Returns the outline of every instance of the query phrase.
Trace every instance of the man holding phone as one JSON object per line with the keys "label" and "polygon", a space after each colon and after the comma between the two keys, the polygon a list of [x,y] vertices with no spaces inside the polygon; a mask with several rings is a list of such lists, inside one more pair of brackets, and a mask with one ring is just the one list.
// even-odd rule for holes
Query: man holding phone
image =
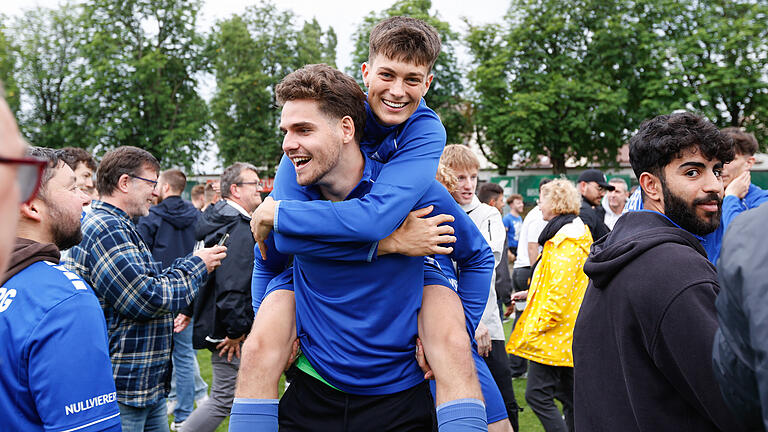
{"label": "man holding phone", "polygon": [[222,198],[204,213],[196,227],[196,237],[208,246],[218,244],[228,246],[228,256],[201,289],[195,302],[194,315],[193,346],[197,349],[207,348],[212,351],[211,359],[213,374],[210,399],[191,414],[184,423],[183,430],[201,431],[214,431],[224,418],[229,415],[233,401],[237,374],[239,370],[241,345],[251,327],[253,320],[253,310],[251,306],[251,276],[253,264],[255,243],[250,231],[250,216],[261,203],[261,182],[254,166],[246,163],[236,162],[223,171],[220,182]]}

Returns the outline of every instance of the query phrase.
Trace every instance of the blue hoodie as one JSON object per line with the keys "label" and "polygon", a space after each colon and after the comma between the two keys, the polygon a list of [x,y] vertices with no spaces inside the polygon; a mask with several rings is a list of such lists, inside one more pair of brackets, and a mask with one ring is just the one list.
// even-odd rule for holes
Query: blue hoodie
{"label": "blue hoodie", "polygon": [[170,196],[157,205],[150,208],[149,215],[141,217],[137,225],[137,230],[152,253],[155,260],[162,262],[162,268],[170,267],[176,259],[188,255],[193,252],[195,241],[195,224],[202,213],[190,203],[177,196]]}
{"label": "blue hoodie", "polygon": [[730,224],[736,216],[745,211],[759,206],[768,200],[768,191],[763,190],[754,184],[750,184],[748,191],[743,200],[733,195],[728,195],[723,199],[721,220],[717,229],[711,233],[703,237],[702,245],[707,253],[708,258],[712,263],[716,265],[719,258],[723,236]]}

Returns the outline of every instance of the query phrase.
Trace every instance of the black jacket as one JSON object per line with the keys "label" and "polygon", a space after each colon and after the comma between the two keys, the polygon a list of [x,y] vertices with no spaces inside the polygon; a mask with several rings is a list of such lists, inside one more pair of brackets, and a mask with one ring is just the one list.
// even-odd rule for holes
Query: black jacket
{"label": "black jacket", "polygon": [[157,205],[151,207],[148,215],[140,218],[137,226],[137,230],[157,261],[162,262],[163,268],[170,267],[176,259],[188,255],[193,252],[195,241],[195,225],[202,213],[190,203],[177,196],[172,196],[165,199]]}
{"label": "black jacket", "polygon": [[250,218],[244,215],[225,201],[221,200],[205,211],[197,225],[196,238],[205,242],[206,247],[214,246],[225,233],[229,233],[230,237],[226,244],[227,248],[227,256],[222,263],[209,277],[207,283],[201,288],[195,301],[194,313],[193,346],[197,349],[206,348],[213,349],[216,344],[210,340],[222,340],[225,336],[233,339],[248,333],[251,327],[254,315],[251,300],[251,283],[255,243],[250,230]]}
{"label": "black jacket", "polygon": [[589,227],[591,235],[596,241],[611,231],[604,222],[605,213],[601,205],[597,208],[593,207],[583,196],[579,216],[585,224]]}
{"label": "black jacket", "polygon": [[740,215],[729,225],[722,245],[719,263],[719,278],[722,289],[716,303],[720,327],[715,337],[713,356],[715,375],[719,382],[726,402],[750,430],[768,430],[768,251],[765,225],[768,220],[768,205],[763,205]]}
{"label": "black jacket", "polygon": [[709,361],[717,322],[714,303],[719,289],[714,268],[696,237],[677,227],[661,213],[639,211],[626,214],[619,220],[611,233],[594,244],[584,269],[590,280],[574,329],[574,401],[576,430],[593,432],[612,431],[674,432],[740,431],[722,398]]}

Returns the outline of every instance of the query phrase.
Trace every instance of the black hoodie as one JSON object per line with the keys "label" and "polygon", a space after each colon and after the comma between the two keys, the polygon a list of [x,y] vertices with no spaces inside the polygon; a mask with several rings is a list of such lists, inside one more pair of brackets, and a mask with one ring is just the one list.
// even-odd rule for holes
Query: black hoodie
{"label": "black hoodie", "polygon": [[158,204],[150,208],[149,215],[140,218],[137,226],[137,230],[157,261],[162,262],[163,268],[170,267],[177,258],[186,256],[193,252],[195,241],[195,224],[202,213],[190,203],[177,196],[170,196]]}
{"label": "black hoodie", "polygon": [[638,211],[623,215],[616,224],[613,231],[594,244],[584,269],[590,280],[574,329],[574,401],[576,430],[587,432],[613,431],[674,432],[739,431],[734,418],[724,403],[713,374],[710,359],[717,322],[714,304],[719,289],[715,270],[696,237],[672,223],[666,216],[656,212]]}
{"label": "black hoodie", "polygon": [[227,248],[227,256],[219,267],[212,272],[207,282],[200,290],[195,300],[194,315],[193,346],[197,349],[205,348],[214,349],[216,344],[210,340],[222,340],[225,336],[234,339],[248,333],[254,317],[251,299],[251,285],[255,243],[250,228],[250,219],[222,199],[210,207],[204,212],[196,227],[196,239],[204,241],[206,247],[215,245],[225,233],[229,233],[230,237],[226,244]]}

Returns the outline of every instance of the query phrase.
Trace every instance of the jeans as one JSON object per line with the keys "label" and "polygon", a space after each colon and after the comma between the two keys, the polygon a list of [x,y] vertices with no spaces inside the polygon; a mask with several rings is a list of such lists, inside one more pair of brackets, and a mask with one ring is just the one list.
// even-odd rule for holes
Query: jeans
{"label": "jeans", "polygon": [[[529,280],[531,277],[531,267],[520,267],[514,269],[512,275],[514,291],[517,292],[527,290],[529,285]],[[512,376],[517,377],[521,376],[528,371],[528,360],[510,353],[509,360]],[[516,310],[513,325],[513,330],[519,318],[522,313],[521,311]]]}
{"label": "jeans", "polygon": [[[573,382],[573,368],[545,365],[532,361],[529,364],[527,385],[525,398],[533,412],[537,415],[546,432],[574,432],[573,396],[574,389]],[[555,403],[555,398],[561,401],[563,408],[562,416]]]}
{"label": "jeans", "polygon": [[193,412],[194,400],[203,398],[207,391],[207,386],[200,376],[199,367],[196,357],[196,352],[192,347],[193,320],[189,324],[182,332],[173,334],[174,342],[172,355],[173,367],[173,374],[171,384],[171,392],[169,399],[177,399],[177,404],[174,410],[174,422],[182,422]]}
{"label": "jeans", "polygon": [[230,415],[233,402],[238,371],[241,362],[235,355],[229,363],[226,357],[221,357],[216,351],[211,353],[211,360],[213,376],[210,398],[207,402],[197,408],[186,420],[183,427],[182,431],[205,432],[214,432],[221,422]]}
{"label": "jeans", "polygon": [[163,400],[152,406],[140,408],[132,407],[118,402],[121,420],[122,432],[169,432],[168,419],[166,412],[166,402],[164,398]]}

